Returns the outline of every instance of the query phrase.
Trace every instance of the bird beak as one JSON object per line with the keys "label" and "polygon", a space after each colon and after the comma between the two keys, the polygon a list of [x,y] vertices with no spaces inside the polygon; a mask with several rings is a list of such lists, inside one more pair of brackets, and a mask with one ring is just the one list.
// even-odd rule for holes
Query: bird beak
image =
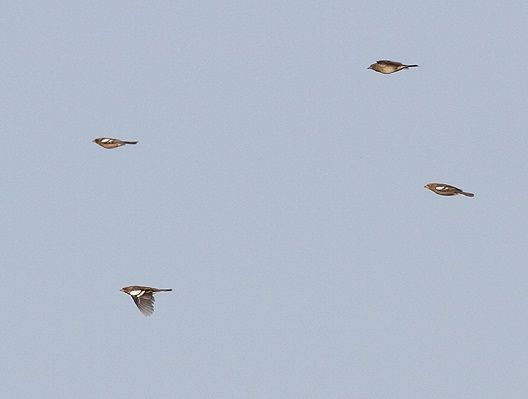
{"label": "bird beak", "polygon": [[122,289],[120,289],[121,292],[125,292],[124,291],[123,287]]}

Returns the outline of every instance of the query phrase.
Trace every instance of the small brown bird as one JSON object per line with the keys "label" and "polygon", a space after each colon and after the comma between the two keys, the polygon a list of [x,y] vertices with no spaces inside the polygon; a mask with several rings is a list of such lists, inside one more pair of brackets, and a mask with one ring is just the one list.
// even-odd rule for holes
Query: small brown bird
{"label": "small brown bird", "polygon": [[440,183],[429,183],[423,187],[426,188],[437,194],[444,196],[452,196],[460,194],[470,197],[474,197],[473,193],[466,192],[454,186],[446,184]]}
{"label": "small brown bird", "polygon": [[120,147],[126,144],[136,144],[139,142],[137,141],[127,141],[121,140],[114,138],[97,138],[92,141],[95,143],[106,149],[111,149],[115,148]]}
{"label": "small brown bird", "polygon": [[411,65],[406,65],[401,63],[388,60],[378,60],[377,62],[369,66],[368,69],[371,69],[380,73],[386,74],[390,74],[401,70],[419,66],[415,64]]}
{"label": "small brown bird", "polygon": [[168,291],[172,291],[172,289],[160,289],[151,287],[141,286],[126,286],[128,287],[123,287],[120,291],[125,293],[131,296],[139,310],[146,316],[150,316],[154,310],[154,301],[155,303],[154,293],[159,292]]}

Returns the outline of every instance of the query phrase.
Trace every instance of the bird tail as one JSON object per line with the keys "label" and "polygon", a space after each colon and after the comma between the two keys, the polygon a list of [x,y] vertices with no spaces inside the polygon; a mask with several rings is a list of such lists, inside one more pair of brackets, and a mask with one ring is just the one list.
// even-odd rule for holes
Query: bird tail
{"label": "bird tail", "polygon": [[129,144],[136,144],[139,142],[137,141],[123,141],[124,143]]}
{"label": "bird tail", "polygon": [[474,194],[472,193],[466,192],[462,192],[459,194],[462,194],[468,197],[474,197]]}
{"label": "bird tail", "polygon": [[158,289],[159,292],[168,291],[172,291],[172,289]]}
{"label": "bird tail", "polygon": [[406,65],[406,68],[418,67],[418,65],[414,64],[412,65]]}

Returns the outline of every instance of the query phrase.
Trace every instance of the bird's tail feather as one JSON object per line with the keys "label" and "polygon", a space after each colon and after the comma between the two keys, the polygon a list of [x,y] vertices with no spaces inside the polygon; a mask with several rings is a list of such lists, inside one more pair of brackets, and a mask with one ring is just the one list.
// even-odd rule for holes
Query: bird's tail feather
{"label": "bird's tail feather", "polygon": [[139,142],[137,141],[123,141],[124,143],[129,144],[136,144]]}
{"label": "bird's tail feather", "polygon": [[172,289],[158,289],[158,291],[162,292],[163,291],[172,291]]}
{"label": "bird's tail feather", "polygon": [[466,192],[462,192],[460,193],[468,197],[474,197],[474,194],[472,193]]}
{"label": "bird's tail feather", "polygon": [[406,65],[406,68],[418,67],[418,65],[414,64],[412,65]]}

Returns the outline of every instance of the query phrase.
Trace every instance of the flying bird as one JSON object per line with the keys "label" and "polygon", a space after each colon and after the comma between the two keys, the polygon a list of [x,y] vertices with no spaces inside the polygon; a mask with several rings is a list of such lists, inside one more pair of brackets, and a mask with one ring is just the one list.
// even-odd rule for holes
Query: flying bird
{"label": "flying bird", "polygon": [[136,144],[139,142],[137,141],[126,141],[114,138],[97,138],[92,141],[95,143],[106,149],[111,149],[115,148],[120,147],[126,144]]}
{"label": "flying bird", "polygon": [[406,65],[401,63],[388,60],[379,60],[375,63],[371,64],[368,68],[383,74],[390,74],[401,70],[419,66],[415,64],[411,65]]}
{"label": "flying bird", "polygon": [[430,183],[424,186],[424,187],[439,195],[446,196],[452,196],[461,194],[468,197],[474,197],[473,193],[466,192],[454,186],[442,183]]}
{"label": "flying bird", "polygon": [[131,296],[134,302],[143,315],[150,316],[154,311],[154,301],[155,303],[154,293],[166,291],[172,291],[172,289],[160,289],[151,287],[141,286],[128,286],[124,287],[119,290]]}

